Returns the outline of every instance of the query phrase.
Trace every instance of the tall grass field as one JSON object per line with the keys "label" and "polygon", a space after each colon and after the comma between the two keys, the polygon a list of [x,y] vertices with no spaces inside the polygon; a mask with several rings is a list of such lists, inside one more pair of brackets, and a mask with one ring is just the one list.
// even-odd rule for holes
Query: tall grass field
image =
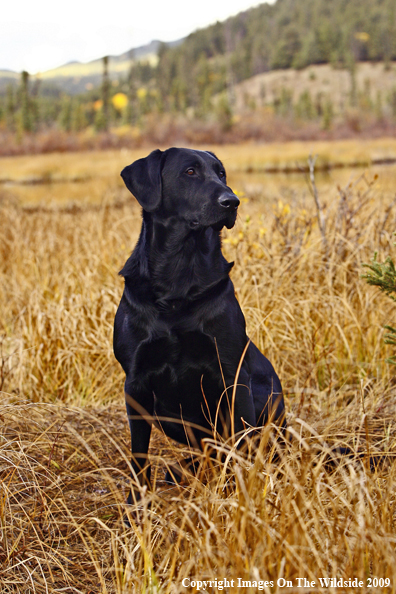
{"label": "tall grass field", "polygon": [[[1,159],[0,205],[0,594],[98,594],[222,592],[396,592],[396,389],[394,368],[386,362],[393,352],[384,342],[384,324],[396,324],[396,304],[364,281],[362,264],[370,261],[376,250],[380,261],[394,252],[396,175],[368,170],[332,172],[331,180],[300,172],[299,180],[265,177],[240,172],[259,169],[251,147],[224,148],[231,185],[242,200],[235,229],[222,232],[225,258],[235,261],[232,278],[252,339],[273,364],[284,386],[290,442],[277,435],[276,427],[265,427],[258,450],[247,455],[218,442],[219,463],[202,452],[198,476],[185,475],[179,487],[164,483],[165,468],[191,453],[154,429],[150,449],[154,473],[154,492],[143,492],[138,517],[125,508],[129,485],[129,433],[123,399],[123,374],[112,353],[112,323],[124,286],[118,273],[136,243],[140,227],[140,208],[119,180],[119,170],[140,155],[131,152],[95,153]],[[277,160],[292,159],[290,147],[278,147]],[[310,147],[299,147],[298,158],[307,165]],[[350,448],[350,455],[337,456],[338,447]],[[379,454],[379,464],[369,464]],[[132,527],[123,522],[126,513]]]}

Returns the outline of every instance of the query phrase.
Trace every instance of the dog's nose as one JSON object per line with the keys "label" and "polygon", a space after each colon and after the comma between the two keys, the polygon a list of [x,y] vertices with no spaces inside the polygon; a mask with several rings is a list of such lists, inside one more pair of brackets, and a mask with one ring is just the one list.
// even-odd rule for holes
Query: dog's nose
{"label": "dog's nose", "polygon": [[222,194],[218,199],[218,201],[221,206],[230,210],[236,210],[240,203],[240,201],[238,197],[234,194],[233,194],[227,193],[229,194]]}

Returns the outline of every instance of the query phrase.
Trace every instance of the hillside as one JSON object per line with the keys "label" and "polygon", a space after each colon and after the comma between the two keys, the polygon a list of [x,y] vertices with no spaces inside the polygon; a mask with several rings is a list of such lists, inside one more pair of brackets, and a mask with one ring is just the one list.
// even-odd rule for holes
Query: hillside
{"label": "hillside", "polygon": [[[275,105],[283,100],[297,106],[303,96],[310,95],[314,103],[327,97],[331,99],[334,111],[339,114],[350,99],[352,81],[350,73],[345,69],[337,69],[328,64],[319,64],[300,69],[274,70],[256,75],[235,85],[234,90],[234,111],[239,114],[256,107]],[[392,95],[396,87],[396,75],[395,66],[385,68],[383,63],[362,62],[355,67],[354,80],[358,102],[373,105],[378,101],[378,91],[383,99]]]}

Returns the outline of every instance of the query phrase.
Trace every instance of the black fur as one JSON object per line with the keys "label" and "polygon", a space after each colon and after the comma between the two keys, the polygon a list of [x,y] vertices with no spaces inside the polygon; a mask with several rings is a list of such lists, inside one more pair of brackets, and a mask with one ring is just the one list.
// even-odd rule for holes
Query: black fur
{"label": "black fur", "polygon": [[[150,485],[150,468],[147,455],[152,423],[158,422],[166,434],[176,440],[200,448],[205,437],[213,437],[213,426],[217,420],[216,431],[225,436],[240,432],[250,426],[262,426],[271,418],[284,426],[284,404],[281,385],[272,365],[246,337],[244,316],[234,294],[234,288],[229,276],[233,264],[226,261],[221,252],[220,230],[225,226],[230,229],[235,223],[239,201],[227,184],[223,165],[213,153],[188,149],[171,148],[163,152],[158,150],[126,167],[121,174],[126,185],[144,209],[142,227],[136,247],[120,273],[125,279],[125,289],[115,318],[114,351],[126,374],[125,389],[127,409],[131,433],[132,467],[142,484]],[[243,356],[243,360],[235,390],[235,402],[231,402],[237,370]]]}

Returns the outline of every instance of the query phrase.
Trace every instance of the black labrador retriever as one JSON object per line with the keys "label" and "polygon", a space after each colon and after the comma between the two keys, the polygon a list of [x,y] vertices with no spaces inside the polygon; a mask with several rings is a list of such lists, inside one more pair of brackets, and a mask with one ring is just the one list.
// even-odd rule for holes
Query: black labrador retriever
{"label": "black labrador retriever", "polygon": [[[115,318],[114,337],[114,352],[126,375],[125,388],[126,404],[131,434],[132,468],[140,483],[150,485],[150,469],[148,451],[152,424],[156,422],[169,437],[183,443],[202,448],[202,440],[217,433],[226,437],[239,434],[250,427],[260,427],[270,419],[285,427],[285,417],[281,383],[272,365],[247,338],[243,314],[235,296],[233,284],[229,276],[233,263],[228,263],[222,255],[220,233],[223,227],[232,228],[236,220],[239,199],[227,185],[225,169],[220,160],[211,152],[179,148],[171,148],[163,152],[158,150],[126,167],[121,174],[127,187],[143,208],[142,228],[136,247],[120,273],[125,279],[125,289]],[[134,501],[130,493],[128,503]]]}

